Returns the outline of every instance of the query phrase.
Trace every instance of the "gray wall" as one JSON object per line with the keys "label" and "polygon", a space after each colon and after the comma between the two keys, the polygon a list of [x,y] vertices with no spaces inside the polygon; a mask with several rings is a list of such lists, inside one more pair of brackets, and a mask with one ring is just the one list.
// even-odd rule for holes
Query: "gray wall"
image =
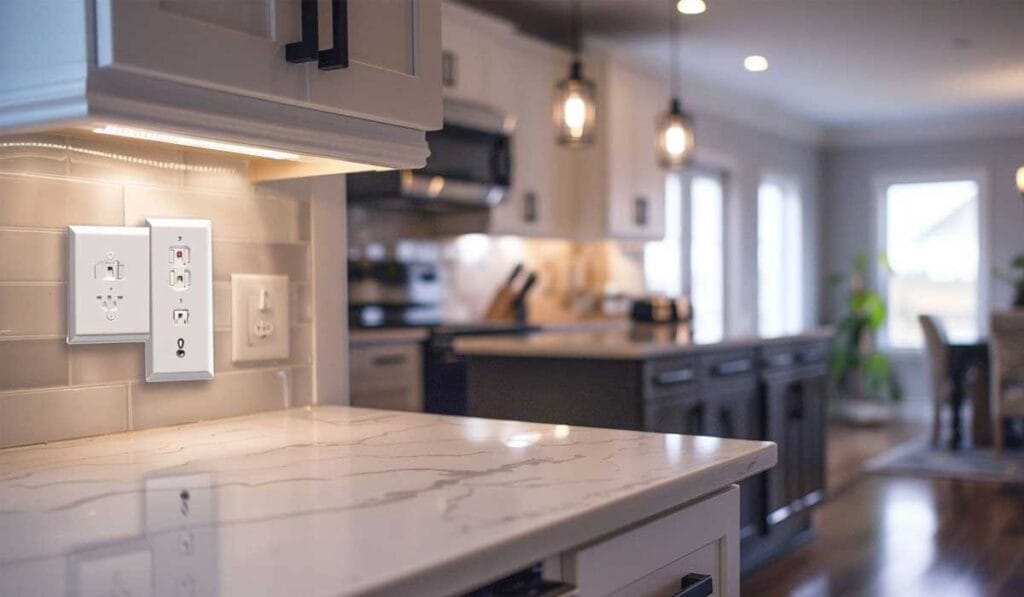
{"label": "gray wall", "polygon": [[[873,250],[878,246],[876,236],[874,182],[878,177],[890,174],[931,175],[952,172],[977,171],[985,177],[987,194],[983,199],[981,229],[982,254],[988,252],[988,265],[1004,269],[1015,254],[1024,251],[1024,202],[1015,187],[1015,171],[1024,161],[1024,136],[978,139],[943,140],[827,149],[823,154],[823,210],[822,245],[825,250],[822,278],[833,272],[847,271],[857,250]],[[909,396],[926,396],[923,361],[912,355],[902,355],[897,362]],[[1012,290],[1004,283],[989,275],[987,289],[987,306],[996,309],[1005,308],[1012,301]],[[839,310],[834,297],[822,296],[822,311],[826,321],[834,320]]]}
{"label": "gray wall", "polygon": [[820,152],[816,143],[810,140],[800,140],[744,124],[736,120],[703,111],[698,106],[694,115],[698,145],[696,155],[698,166],[717,168],[727,172],[726,243],[727,276],[726,281],[727,334],[740,335],[757,332],[757,188],[766,175],[787,178],[799,187],[804,206],[804,239],[805,265],[804,269],[805,325],[811,327],[819,323],[818,298],[821,246]]}

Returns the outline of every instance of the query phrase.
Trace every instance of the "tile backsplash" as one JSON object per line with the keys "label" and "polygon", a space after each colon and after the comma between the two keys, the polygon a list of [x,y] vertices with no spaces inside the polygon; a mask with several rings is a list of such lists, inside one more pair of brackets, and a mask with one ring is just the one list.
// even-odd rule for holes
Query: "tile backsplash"
{"label": "tile backsplash", "polygon": [[[227,156],[105,140],[45,135],[0,139],[0,447],[5,447],[228,416],[310,403],[312,398],[313,326],[310,280],[310,208],[307,182],[252,185],[248,176],[248,162]],[[209,382],[145,383],[143,345],[66,345],[66,225],[142,225],[146,217],[206,218],[213,221],[215,379]],[[234,273],[286,274],[291,279],[291,356],[287,361],[246,365],[231,363],[230,275]]]}

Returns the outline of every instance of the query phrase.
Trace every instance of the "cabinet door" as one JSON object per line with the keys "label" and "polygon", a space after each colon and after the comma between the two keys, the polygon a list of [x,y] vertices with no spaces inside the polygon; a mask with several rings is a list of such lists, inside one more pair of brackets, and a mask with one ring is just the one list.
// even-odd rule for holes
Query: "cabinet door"
{"label": "cabinet door", "polygon": [[181,81],[192,85],[280,101],[300,103],[306,100],[306,66],[285,61],[285,45],[299,40],[299,0],[242,0],[231,2],[216,0],[96,0],[96,42],[98,67],[131,71],[150,76]]}
{"label": "cabinet door", "polygon": [[[442,127],[441,72],[441,0],[348,0],[349,67],[337,70],[321,70],[310,64],[309,69],[309,100],[315,107],[372,120],[424,130],[434,130]],[[321,49],[331,48],[331,0],[319,0]]]}
{"label": "cabinet door", "polygon": [[450,4],[444,4],[442,11],[444,15],[442,33],[442,79],[444,95],[449,97],[482,102],[490,100],[488,83],[492,69],[489,65],[493,59],[490,55],[490,49],[495,46],[493,38],[489,38],[485,32],[473,28],[472,24],[459,20]]}
{"label": "cabinet door", "polygon": [[768,521],[773,524],[780,522],[788,517],[795,501],[801,498],[800,472],[803,443],[803,429],[800,422],[803,406],[803,391],[799,379],[788,373],[782,373],[767,379],[765,383],[765,401],[767,412],[767,440],[776,442],[778,449],[778,461],[776,466],[768,472]]}
{"label": "cabinet door", "polygon": [[825,497],[823,493],[826,487],[826,454],[827,396],[828,376],[823,369],[806,376],[802,383],[802,392],[804,400],[803,441],[805,448],[803,456],[803,469],[801,492],[808,506]]}
{"label": "cabinet door", "polygon": [[[755,380],[751,376],[750,380],[727,386],[723,385],[707,391],[703,394],[707,402],[707,435],[733,439],[761,440],[764,436],[762,402],[760,393]],[[764,504],[767,479],[764,473],[741,481],[740,508],[741,538],[763,532],[766,515]]]}
{"label": "cabinet door", "polygon": [[658,115],[667,107],[668,91],[661,82],[623,67],[613,65],[609,70],[610,87],[605,130],[608,155],[608,234],[613,238],[654,240],[664,237],[664,195],[665,173],[658,164],[656,150],[656,126]]}
{"label": "cabinet door", "polygon": [[645,408],[644,421],[644,430],[662,433],[669,433],[693,435],[707,435],[706,411],[704,401],[696,397],[688,396],[675,399],[671,398],[660,399]]}
{"label": "cabinet door", "polygon": [[572,194],[571,153],[557,144],[552,112],[555,85],[565,72],[568,56],[546,48],[536,48],[517,39],[492,54],[491,70],[502,75],[491,79],[492,102],[515,117],[516,125],[513,140],[513,169],[512,184],[506,199],[492,213],[491,232],[531,236],[563,236],[569,234],[566,224]]}

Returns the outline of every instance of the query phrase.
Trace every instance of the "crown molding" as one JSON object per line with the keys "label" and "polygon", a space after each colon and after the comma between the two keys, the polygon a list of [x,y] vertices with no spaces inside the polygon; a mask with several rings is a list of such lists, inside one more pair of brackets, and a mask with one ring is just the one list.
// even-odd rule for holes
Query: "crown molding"
{"label": "crown molding", "polygon": [[828,148],[848,148],[907,145],[939,141],[957,141],[1024,137],[1024,114],[1002,114],[997,116],[948,116],[905,123],[893,123],[826,130],[822,145]]}

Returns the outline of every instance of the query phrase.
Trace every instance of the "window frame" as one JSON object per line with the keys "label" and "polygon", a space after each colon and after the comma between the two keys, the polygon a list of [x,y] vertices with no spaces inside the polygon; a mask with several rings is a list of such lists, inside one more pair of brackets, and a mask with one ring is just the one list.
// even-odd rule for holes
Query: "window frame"
{"label": "window frame", "polygon": [[[753,270],[755,275],[754,328],[757,334],[761,334],[761,309],[760,258],[760,189],[765,184],[775,185],[781,188],[784,194],[796,197],[800,208],[800,266],[799,279],[801,279],[799,328],[796,333],[805,332],[813,327],[809,319],[812,311],[811,304],[812,299],[808,274],[813,264],[805,256],[810,247],[807,236],[812,227],[808,226],[808,203],[799,177],[770,170],[762,171],[754,190],[754,205],[753,209],[755,214],[753,235],[755,240]],[[784,335],[791,335],[787,331]]]}
{"label": "window frame", "polygon": [[[872,178],[874,225],[872,229],[873,238],[868,239],[876,256],[887,252],[887,196],[889,187],[895,185],[921,184],[966,181],[976,182],[978,190],[978,215],[977,219],[978,265],[976,302],[977,307],[975,316],[978,339],[988,335],[989,289],[991,280],[990,245],[987,241],[986,231],[989,227],[989,175],[987,169],[979,167],[960,167],[931,170],[890,171],[876,174]],[[897,355],[920,355],[926,348],[893,347],[888,338],[888,317],[877,333],[875,340],[878,347],[886,352]],[[876,258],[868,274],[873,276],[876,289],[883,298],[888,301],[889,272]]]}

